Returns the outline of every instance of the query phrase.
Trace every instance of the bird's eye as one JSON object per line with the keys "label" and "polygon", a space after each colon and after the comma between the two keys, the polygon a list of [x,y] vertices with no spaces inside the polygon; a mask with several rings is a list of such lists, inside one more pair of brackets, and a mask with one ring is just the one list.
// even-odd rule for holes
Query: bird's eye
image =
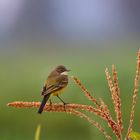
{"label": "bird's eye", "polygon": [[65,71],[63,70],[62,68],[60,71],[61,73]]}
{"label": "bird's eye", "polygon": [[61,73],[63,72],[63,69],[58,69],[58,72]]}

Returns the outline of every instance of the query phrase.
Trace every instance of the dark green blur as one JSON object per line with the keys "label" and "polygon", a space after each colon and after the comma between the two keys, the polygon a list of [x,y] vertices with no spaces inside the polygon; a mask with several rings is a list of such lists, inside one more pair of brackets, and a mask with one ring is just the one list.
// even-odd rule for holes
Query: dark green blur
{"label": "dark green blur", "polygon": [[[71,69],[70,76],[77,76],[92,94],[97,98],[102,97],[109,107],[114,117],[113,107],[104,71],[105,71],[105,66],[109,67],[111,73],[111,65],[115,64],[117,69],[121,94],[123,120],[125,125],[124,134],[125,134],[129,119],[133,90],[133,85],[136,67],[136,59],[139,43],[122,43],[115,45],[112,44],[104,46],[104,44],[99,45],[91,44],[85,45],[74,44],[67,46],[62,46],[55,44],[54,46],[46,43],[44,46],[34,43],[30,43],[22,44],[18,43],[10,46],[1,48],[0,51],[0,122],[0,140],[34,140],[34,135],[37,125],[41,124],[41,140],[105,140],[105,136],[101,133],[93,126],[85,120],[65,113],[42,113],[41,115],[37,114],[37,109],[18,109],[7,107],[6,104],[13,101],[41,101],[42,99],[40,92],[46,78],[50,71],[57,65],[62,64]],[[71,103],[92,104],[84,95],[84,94],[74,82],[70,79],[69,85],[68,87],[61,96],[65,101]],[[133,130],[139,132],[140,128],[140,112],[139,114],[140,99],[138,98],[135,115]],[[107,123],[93,116],[94,119],[100,122],[110,135],[115,139],[111,129],[107,127]],[[59,100],[53,97],[53,102],[59,102]]]}

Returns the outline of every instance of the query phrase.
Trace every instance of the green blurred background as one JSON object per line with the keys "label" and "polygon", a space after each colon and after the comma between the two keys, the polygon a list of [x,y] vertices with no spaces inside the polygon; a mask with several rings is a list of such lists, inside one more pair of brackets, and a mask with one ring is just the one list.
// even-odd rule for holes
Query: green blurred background
{"label": "green blurred background", "polygon": [[[126,0],[122,1],[110,0],[106,1],[102,0],[44,0],[40,1],[28,0],[0,0],[0,100],[0,140],[34,140],[35,131],[39,123],[41,126],[41,135],[40,140],[105,140],[104,135],[87,121],[64,113],[44,113],[41,115],[37,114],[37,109],[18,109],[7,107],[7,103],[14,101],[41,101],[42,98],[40,93],[45,80],[52,69],[61,63],[71,70],[70,75],[77,76],[91,93],[97,98],[102,97],[105,102],[109,107],[114,118],[115,118],[114,112],[109,90],[106,79],[105,72],[105,66],[109,67],[111,73],[111,65],[115,64],[118,72],[120,91],[121,89],[122,110],[124,126],[124,135],[125,135],[128,125],[131,107],[134,81],[136,66],[136,60],[137,52],[140,47],[140,1],[136,1]],[[61,96],[66,102],[93,105],[84,95],[84,94],[81,90],[70,78],[69,86]],[[135,115],[133,130],[140,132],[140,112],[139,114],[140,99],[138,98]],[[102,125],[105,129],[113,138],[115,140],[114,134],[112,134],[112,130],[108,128],[107,123],[95,116],[91,116]],[[59,102],[59,100],[54,97],[53,102]]]}
{"label": "green blurred background", "polygon": [[[40,92],[45,80],[51,69],[59,64],[63,64],[72,70],[70,76],[74,75],[78,77],[86,87],[96,98],[102,97],[109,107],[114,117],[114,113],[109,90],[106,80],[105,73],[105,66],[109,67],[111,73],[111,65],[115,64],[117,69],[121,94],[123,119],[124,125],[124,133],[126,133],[129,119],[132,100],[133,88],[136,66],[136,58],[139,45],[139,41],[130,41],[117,43],[106,43],[102,44],[86,43],[76,43],[71,44],[38,42],[25,43],[16,41],[16,43],[10,43],[11,50],[9,47],[1,48],[0,55],[0,94],[1,100],[0,104],[1,108],[0,123],[0,139],[3,140],[33,140],[36,128],[38,124],[41,124],[41,136],[40,140],[52,140],[65,139],[70,140],[74,139],[81,140],[90,140],[97,139],[104,140],[105,138],[103,134],[99,132],[96,128],[83,119],[63,113],[42,113],[42,115],[37,114],[37,109],[17,109],[5,106],[8,102],[17,101],[41,101],[42,99]],[[69,86],[61,96],[66,102],[92,105],[92,103],[86,98],[81,90],[70,78]],[[140,99],[138,98],[135,114],[133,129],[139,132],[140,124],[140,112],[139,114]],[[91,116],[102,125],[111,136],[115,139],[114,135],[111,130],[104,121],[95,116]],[[59,102],[59,100],[53,97],[53,102]],[[36,47],[39,45],[43,47],[40,48]]]}

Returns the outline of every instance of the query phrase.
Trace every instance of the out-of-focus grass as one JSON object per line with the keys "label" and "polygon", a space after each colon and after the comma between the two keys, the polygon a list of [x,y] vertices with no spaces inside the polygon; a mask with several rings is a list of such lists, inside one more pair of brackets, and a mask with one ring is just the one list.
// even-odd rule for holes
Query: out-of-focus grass
{"label": "out-of-focus grass", "polygon": [[35,140],[39,140],[40,138],[41,129],[41,125],[39,124],[37,127],[35,134]]}
{"label": "out-of-focus grass", "polygon": [[[104,138],[96,128],[92,127],[87,122],[75,117],[67,115],[64,113],[44,113],[41,115],[37,115],[37,110],[33,109],[27,109],[19,110],[11,108],[7,108],[6,105],[9,102],[17,100],[30,101],[41,101],[40,91],[42,87],[44,81],[52,68],[59,64],[64,64],[73,71],[69,74],[78,76],[85,86],[93,93],[95,97],[102,97],[109,106],[110,109],[113,110],[111,102],[110,94],[108,89],[105,75],[104,71],[105,69],[105,65],[111,68],[111,64],[114,63],[117,68],[119,79],[119,83],[121,92],[122,104],[122,110],[124,119],[125,127],[128,126],[129,114],[131,105],[133,89],[133,84],[136,66],[136,58],[138,47],[115,47],[109,48],[74,47],[42,48],[25,46],[24,48],[18,48],[4,49],[0,51],[0,93],[1,100],[0,105],[1,109],[0,122],[0,136],[2,140],[22,140],[26,139],[29,140],[34,139],[34,132],[38,123],[42,125],[41,139],[53,140],[64,139],[70,140],[75,139],[85,140],[86,139],[90,140],[97,139],[103,140]],[[78,87],[74,83],[70,78],[70,82],[68,87],[61,96],[67,102],[80,103],[87,104],[91,104],[86,98]],[[140,105],[140,101],[138,99],[136,110],[134,124],[134,128],[136,131],[139,130],[139,121],[140,115],[138,106]],[[53,98],[53,102],[60,102],[55,98]],[[101,121],[102,125],[104,126],[107,124]],[[112,135],[110,129],[108,129],[109,133]],[[97,120],[99,120],[97,117],[93,117]]]}

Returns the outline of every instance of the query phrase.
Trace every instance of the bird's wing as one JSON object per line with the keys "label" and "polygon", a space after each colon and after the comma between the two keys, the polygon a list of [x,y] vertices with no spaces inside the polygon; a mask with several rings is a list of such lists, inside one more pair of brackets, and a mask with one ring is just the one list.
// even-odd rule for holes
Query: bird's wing
{"label": "bird's wing", "polygon": [[42,93],[43,96],[44,94],[44,96],[48,94],[54,93],[54,92],[58,91],[67,86],[68,82],[68,80],[64,78],[61,77],[61,79],[59,76],[56,83],[51,85],[46,88],[45,92]]}
{"label": "bird's wing", "polygon": [[43,94],[45,93],[47,88],[46,84],[45,84],[42,89],[41,94],[41,95],[45,95]]}
{"label": "bird's wing", "polygon": [[49,78],[49,80],[47,79],[44,86],[43,87],[41,94],[42,95],[46,95],[48,93],[47,90],[54,86],[55,82],[53,79],[55,78]]}

